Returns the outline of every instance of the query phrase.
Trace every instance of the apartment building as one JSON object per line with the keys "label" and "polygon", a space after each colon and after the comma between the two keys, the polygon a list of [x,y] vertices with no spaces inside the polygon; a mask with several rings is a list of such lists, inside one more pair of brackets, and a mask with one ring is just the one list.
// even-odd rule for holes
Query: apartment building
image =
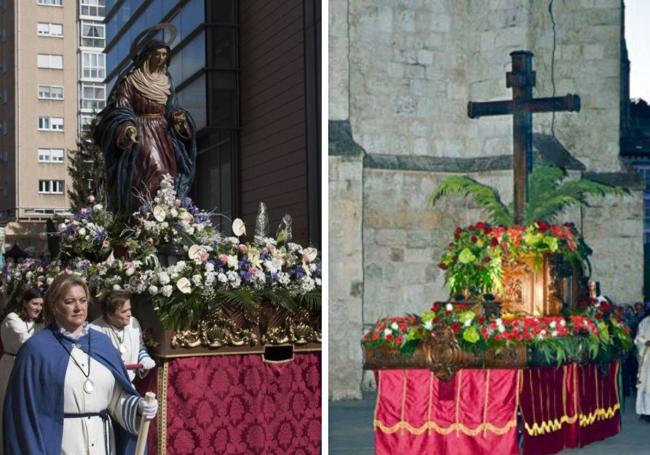
{"label": "apartment building", "polygon": [[7,243],[31,244],[42,251],[42,234],[46,220],[55,214],[69,212],[69,200],[67,193],[70,182],[67,171],[68,151],[76,149],[80,131],[89,127],[92,114],[102,108],[105,101],[105,58],[102,52],[105,42],[105,28],[103,24],[104,0],[24,0],[18,1],[0,0],[0,225],[7,225]]}

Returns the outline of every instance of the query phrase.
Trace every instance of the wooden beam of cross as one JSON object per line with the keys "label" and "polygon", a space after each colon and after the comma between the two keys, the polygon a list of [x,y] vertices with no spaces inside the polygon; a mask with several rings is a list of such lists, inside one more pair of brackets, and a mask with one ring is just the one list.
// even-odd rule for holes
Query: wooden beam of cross
{"label": "wooden beam of cross", "polygon": [[487,102],[468,102],[468,116],[473,119],[484,116],[507,115],[513,115],[513,140],[514,200],[515,224],[522,224],[527,196],[527,181],[528,173],[532,168],[532,142],[532,113],[569,111],[577,113],[580,109],[580,99],[578,95],[568,95],[561,97],[532,98],[532,89],[535,85],[535,73],[532,69],[532,62],[533,54],[528,51],[515,51],[510,54],[512,59],[512,71],[506,74],[506,87],[512,88],[513,92],[512,100]]}

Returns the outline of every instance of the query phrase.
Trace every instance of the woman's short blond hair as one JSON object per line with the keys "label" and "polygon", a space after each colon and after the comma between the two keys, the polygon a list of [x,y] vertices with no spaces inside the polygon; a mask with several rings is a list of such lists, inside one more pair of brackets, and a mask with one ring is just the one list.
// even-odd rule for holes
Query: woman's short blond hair
{"label": "woman's short blond hair", "polygon": [[45,294],[44,303],[44,315],[47,324],[54,322],[54,314],[53,309],[55,304],[63,298],[70,287],[75,286],[79,286],[84,289],[87,299],[90,300],[90,294],[88,286],[81,276],[77,274],[72,274],[64,273],[57,276],[48,288]]}

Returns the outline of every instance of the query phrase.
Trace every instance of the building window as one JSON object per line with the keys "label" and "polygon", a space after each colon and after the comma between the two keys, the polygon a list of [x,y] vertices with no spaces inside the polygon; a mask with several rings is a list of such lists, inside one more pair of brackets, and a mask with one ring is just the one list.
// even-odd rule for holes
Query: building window
{"label": "building window", "polygon": [[105,26],[99,23],[86,21],[81,21],[81,46],[91,47],[98,48],[105,48]]}
{"label": "building window", "polygon": [[37,0],[37,4],[39,5],[48,6],[63,6],[63,0]]}
{"label": "building window", "polygon": [[38,22],[37,25],[37,34],[40,36],[63,37],[63,24]]}
{"label": "building window", "polygon": [[64,163],[64,149],[56,148],[51,149],[47,148],[38,148],[38,161],[42,163]]}
{"label": "building window", "polygon": [[80,16],[100,17],[104,18],[105,0],[80,0]]}
{"label": "building window", "polygon": [[82,114],[79,117],[80,122],[79,123],[79,127],[82,132],[90,132],[92,128],[92,123],[95,117],[94,115]]}
{"label": "building window", "polygon": [[80,108],[83,110],[98,111],[104,108],[105,104],[105,98],[106,90],[104,84],[82,83],[81,86],[81,91]]}
{"label": "building window", "polygon": [[37,66],[40,68],[59,69],[63,69],[63,55],[51,54],[38,54],[37,59]]}
{"label": "building window", "polygon": [[64,180],[39,180],[38,187],[38,192],[44,194],[63,194],[64,190]]}
{"label": "building window", "polygon": [[106,65],[105,60],[105,54],[94,52],[82,52],[82,78],[102,80],[105,78],[105,69]]}
{"label": "building window", "polygon": [[45,117],[43,116],[38,118],[38,129],[45,131],[55,131],[59,132],[63,131],[64,123],[64,119],[60,117]]}
{"label": "building window", "polygon": [[57,100],[64,100],[64,90],[63,86],[59,86],[39,85],[38,88],[38,99]]}

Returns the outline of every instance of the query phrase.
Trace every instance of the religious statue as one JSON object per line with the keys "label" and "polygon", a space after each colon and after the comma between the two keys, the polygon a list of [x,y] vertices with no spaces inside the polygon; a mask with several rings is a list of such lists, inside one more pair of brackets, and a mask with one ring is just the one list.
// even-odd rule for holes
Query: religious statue
{"label": "religious statue", "polygon": [[171,54],[169,44],[175,39],[175,28],[169,24],[158,24],[154,29],[171,29],[172,38],[165,42],[153,39],[142,42],[141,36],[147,36],[152,30],[147,30],[134,41],[131,50],[132,63],[119,77],[108,98],[106,107],[98,114],[95,132],[95,140],[102,148],[106,164],[109,209],[121,216],[127,216],[140,206],[139,197],[155,195],[164,176],[168,174],[174,177],[178,198],[184,198],[189,191],[195,174],[196,158],[196,147],[194,123],[189,113],[176,104],[174,84],[168,70]]}

